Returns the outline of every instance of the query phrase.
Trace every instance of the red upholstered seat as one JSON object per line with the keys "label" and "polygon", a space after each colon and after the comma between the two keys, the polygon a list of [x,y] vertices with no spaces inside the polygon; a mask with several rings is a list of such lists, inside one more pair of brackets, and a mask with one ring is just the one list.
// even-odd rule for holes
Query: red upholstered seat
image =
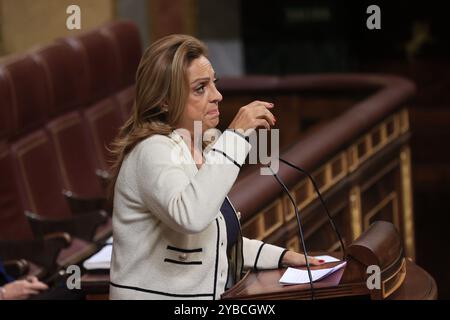
{"label": "red upholstered seat", "polygon": [[52,108],[49,115],[54,116],[69,111],[86,104],[88,99],[89,80],[89,74],[87,57],[80,50],[76,50],[66,43],[58,42],[47,46],[36,51],[32,55],[33,58],[45,73],[51,87]]}
{"label": "red upholstered seat", "polygon": [[[61,235],[52,235],[45,239],[36,239],[35,234],[40,236],[65,228],[74,221],[75,228],[67,227],[73,232],[70,246],[60,252],[57,259],[60,265],[76,264],[95,250],[96,246],[91,241],[100,240],[111,234],[111,218],[103,211],[93,210],[91,215],[77,209],[93,208],[102,201],[71,197],[61,192],[65,189],[84,197],[97,197],[103,195],[103,189],[95,173],[95,169],[100,168],[105,172],[108,168],[108,152],[106,148],[115,137],[120,127],[129,115],[134,99],[134,84],[136,70],[142,53],[139,31],[132,22],[114,21],[94,30],[61,39],[25,54],[18,55],[0,65],[0,250],[10,256],[16,252],[9,245],[16,240],[22,244],[20,252],[31,252],[23,249],[24,241],[42,241],[32,247],[38,256],[47,257],[48,250],[41,250],[44,242],[61,248]],[[55,259],[38,259],[39,264],[47,266]],[[81,236],[88,241],[81,240],[73,235]],[[62,238],[68,239],[67,234],[63,234]],[[82,231],[89,226],[88,233]]]}
{"label": "red upholstered seat", "polygon": [[101,28],[101,32],[112,39],[117,48],[118,55],[120,62],[119,79],[121,87],[135,83],[135,76],[142,54],[142,48],[140,38],[139,30],[135,24],[129,21],[114,21]]}
{"label": "red upholstered seat", "polygon": [[120,87],[120,79],[119,81],[121,67],[117,45],[112,38],[105,35],[98,30],[95,30],[90,32],[84,33],[77,36],[65,38],[59,40],[69,45],[81,55],[84,55],[83,61],[86,58],[89,75],[89,88],[88,92],[89,98],[89,103],[93,103],[112,93]]}
{"label": "red upholstered seat", "polygon": [[[28,221],[24,213],[23,201],[21,200],[20,187],[16,175],[15,167],[10,150],[6,144],[0,144],[0,175],[3,179],[0,179],[0,241],[15,241],[32,240],[34,237]],[[69,247],[62,249],[57,257],[57,262],[59,266],[66,266],[70,264],[77,263],[91,254],[95,251],[96,246],[83,240],[72,237]],[[46,258],[38,258],[38,260],[46,260]],[[44,250],[40,255],[47,254]],[[15,242],[11,242],[10,245],[13,246]],[[17,256],[16,258],[25,258]],[[3,254],[0,251],[0,256]]]}
{"label": "red upholstered seat", "polygon": [[11,156],[10,151],[6,144],[2,144],[0,147],[0,210],[0,239],[19,240],[28,239],[32,239],[33,235],[27,220],[20,206],[21,200],[20,198],[19,187],[14,175],[13,164],[13,160]]}
{"label": "red upholstered seat", "polygon": [[71,216],[69,207],[65,199],[62,194],[62,183],[57,161],[48,137],[43,130],[38,130],[21,139],[12,145],[13,157],[15,161],[18,175],[21,186],[23,204],[25,210],[37,213],[45,217],[54,218],[62,218]]}
{"label": "red upholstered seat", "polygon": [[104,191],[95,172],[98,167],[97,161],[94,152],[94,148],[92,144],[92,140],[88,134],[83,120],[78,111],[73,111],[59,117],[48,123],[46,127],[55,148],[59,167],[62,173],[62,185],[65,190],[69,190],[76,194],[81,196],[98,197],[104,195]]}
{"label": "red upholstered seat", "polygon": [[8,127],[12,137],[23,134],[44,124],[48,117],[49,110],[52,108],[49,83],[44,71],[38,65],[29,55],[25,55],[3,65],[0,72],[1,84],[0,94],[5,98],[5,103],[1,102],[2,114],[7,114]]}
{"label": "red upholstered seat", "polygon": [[84,117],[89,130],[94,142],[95,152],[98,158],[101,169],[108,170],[110,158],[107,148],[116,136],[120,127],[124,124],[122,113],[115,99],[107,98],[92,106],[84,111]]}
{"label": "red upholstered seat", "polygon": [[[61,174],[55,152],[53,148],[49,136],[42,130],[38,130],[21,139],[12,145],[12,155],[15,162],[22,202],[24,210],[37,214],[42,217],[49,219],[69,219],[74,216],[63,193],[63,186],[62,179],[68,179]],[[92,213],[91,216],[95,214],[96,218],[90,221],[85,222],[90,224],[81,230],[78,225],[76,230],[78,234],[72,234],[87,240],[91,240],[95,241],[106,236],[103,230],[101,237],[95,233],[97,227],[101,222],[105,222],[109,223],[106,218],[102,218],[100,212],[98,214]],[[54,231],[67,231],[63,229],[57,230],[51,229]],[[87,231],[93,230],[92,234]],[[76,219],[80,221],[80,216]]]}
{"label": "red upholstered seat", "polygon": [[12,135],[14,129],[14,125],[13,102],[13,98],[11,84],[9,75],[5,72],[4,68],[0,67],[0,122],[0,140],[6,139]]}

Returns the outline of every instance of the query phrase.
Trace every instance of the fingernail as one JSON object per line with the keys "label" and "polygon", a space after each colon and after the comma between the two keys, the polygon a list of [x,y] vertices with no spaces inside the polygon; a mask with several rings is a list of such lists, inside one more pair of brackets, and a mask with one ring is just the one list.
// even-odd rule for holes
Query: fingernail
{"label": "fingernail", "polygon": [[319,260],[319,263],[324,263],[325,261],[326,260],[321,260],[323,259]]}

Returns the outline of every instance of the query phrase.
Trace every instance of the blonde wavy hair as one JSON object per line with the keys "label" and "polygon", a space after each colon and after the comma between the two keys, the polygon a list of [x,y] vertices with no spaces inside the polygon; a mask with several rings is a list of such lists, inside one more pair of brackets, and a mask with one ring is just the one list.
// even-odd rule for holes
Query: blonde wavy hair
{"label": "blonde wavy hair", "polygon": [[111,203],[113,202],[115,184],[124,158],[139,142],[155,134],[168,135],[175,129],[175,125],[181,119],[189,93],[187,70],[193,60],[203,56],[207,56],[207,49],[204,43],[192,36],[175,34],[160,39],[147,48],[142,57],[136,73],[136,89],[134,105],[131,116],[120,129],[117,136],[110,146],[109,150],[111,155],[110,179],[108,187],[108,198]]}

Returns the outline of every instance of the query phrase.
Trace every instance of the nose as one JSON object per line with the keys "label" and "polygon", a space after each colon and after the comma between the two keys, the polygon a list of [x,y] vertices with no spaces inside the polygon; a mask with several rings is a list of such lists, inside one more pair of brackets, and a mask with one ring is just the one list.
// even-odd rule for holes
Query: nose
{"label": "nose", "polygon": [[212,102],[213,103],[217,103],[221,102],[223,98],[221,94],[218,90],[216,86],[215,87],[215,83],[213,86],[212,99],[211,103]]}

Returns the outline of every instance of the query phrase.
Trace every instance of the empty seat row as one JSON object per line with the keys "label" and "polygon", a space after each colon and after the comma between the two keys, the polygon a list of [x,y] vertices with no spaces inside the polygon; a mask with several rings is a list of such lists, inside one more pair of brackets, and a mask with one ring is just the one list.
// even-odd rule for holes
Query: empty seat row
{"label": "empty seat row", "polygon": [[133,84],[142,49],[140,43],[138,29],[130,22],[114,22],[92,31],[78,36],[60,39],[49,45],[28,53],[15,57],[0,67],[0,95],[1,99],[0,116],[0,140],[13,139],[40,126],[50,119],[63,113],[88,106]]}
{"label": "empty seat row", "polygon": [[[109,163],[107,146],[114,138],[125,119],[126,112],[129,106],[123,103],[130,102],[123,96],[133,95],[133,88],[127,88],[124,92],[120,92],[121,102],[114,96],[105,98],[92,106],[85,109],[72,111],[58,116],[41,127],[8,143],[3,142],[1,153],[4,158],[12,160],[0,163],[0,170],[11,175],[11,179],[1,179],[4,185],[1,189],[0,200],[0,218],[6,211],[3,204],[16,205],[24,211],[32,212],[50,218],[63,218],[69,215],[70,210],[79,211],[93,206],[93,202],[82,199],[102,199],[106,194],[97,171],[107,171]],[[20,190],[20,197],[15,197],[13,201],[5,195],[14,189]],[[97,209],[101,208],[102,201],[97,201]],[[13,182],[7,186],[8,180]]]}
{"label": "empty seat row", "polygon": [[109,158],[107,148],[130,113],[134,98],[134,80],[142,49],[138,29],[132,22],[116,21],[77,36],[58,39],[53,43],[10,59],[0,67],[0,259],[27,259],[49,270],[79,262],[94,252],[98,247],[98,243],[111,235],[111,218],[108,213],[109,208],[105,201],[104,179],[108,172]]}

